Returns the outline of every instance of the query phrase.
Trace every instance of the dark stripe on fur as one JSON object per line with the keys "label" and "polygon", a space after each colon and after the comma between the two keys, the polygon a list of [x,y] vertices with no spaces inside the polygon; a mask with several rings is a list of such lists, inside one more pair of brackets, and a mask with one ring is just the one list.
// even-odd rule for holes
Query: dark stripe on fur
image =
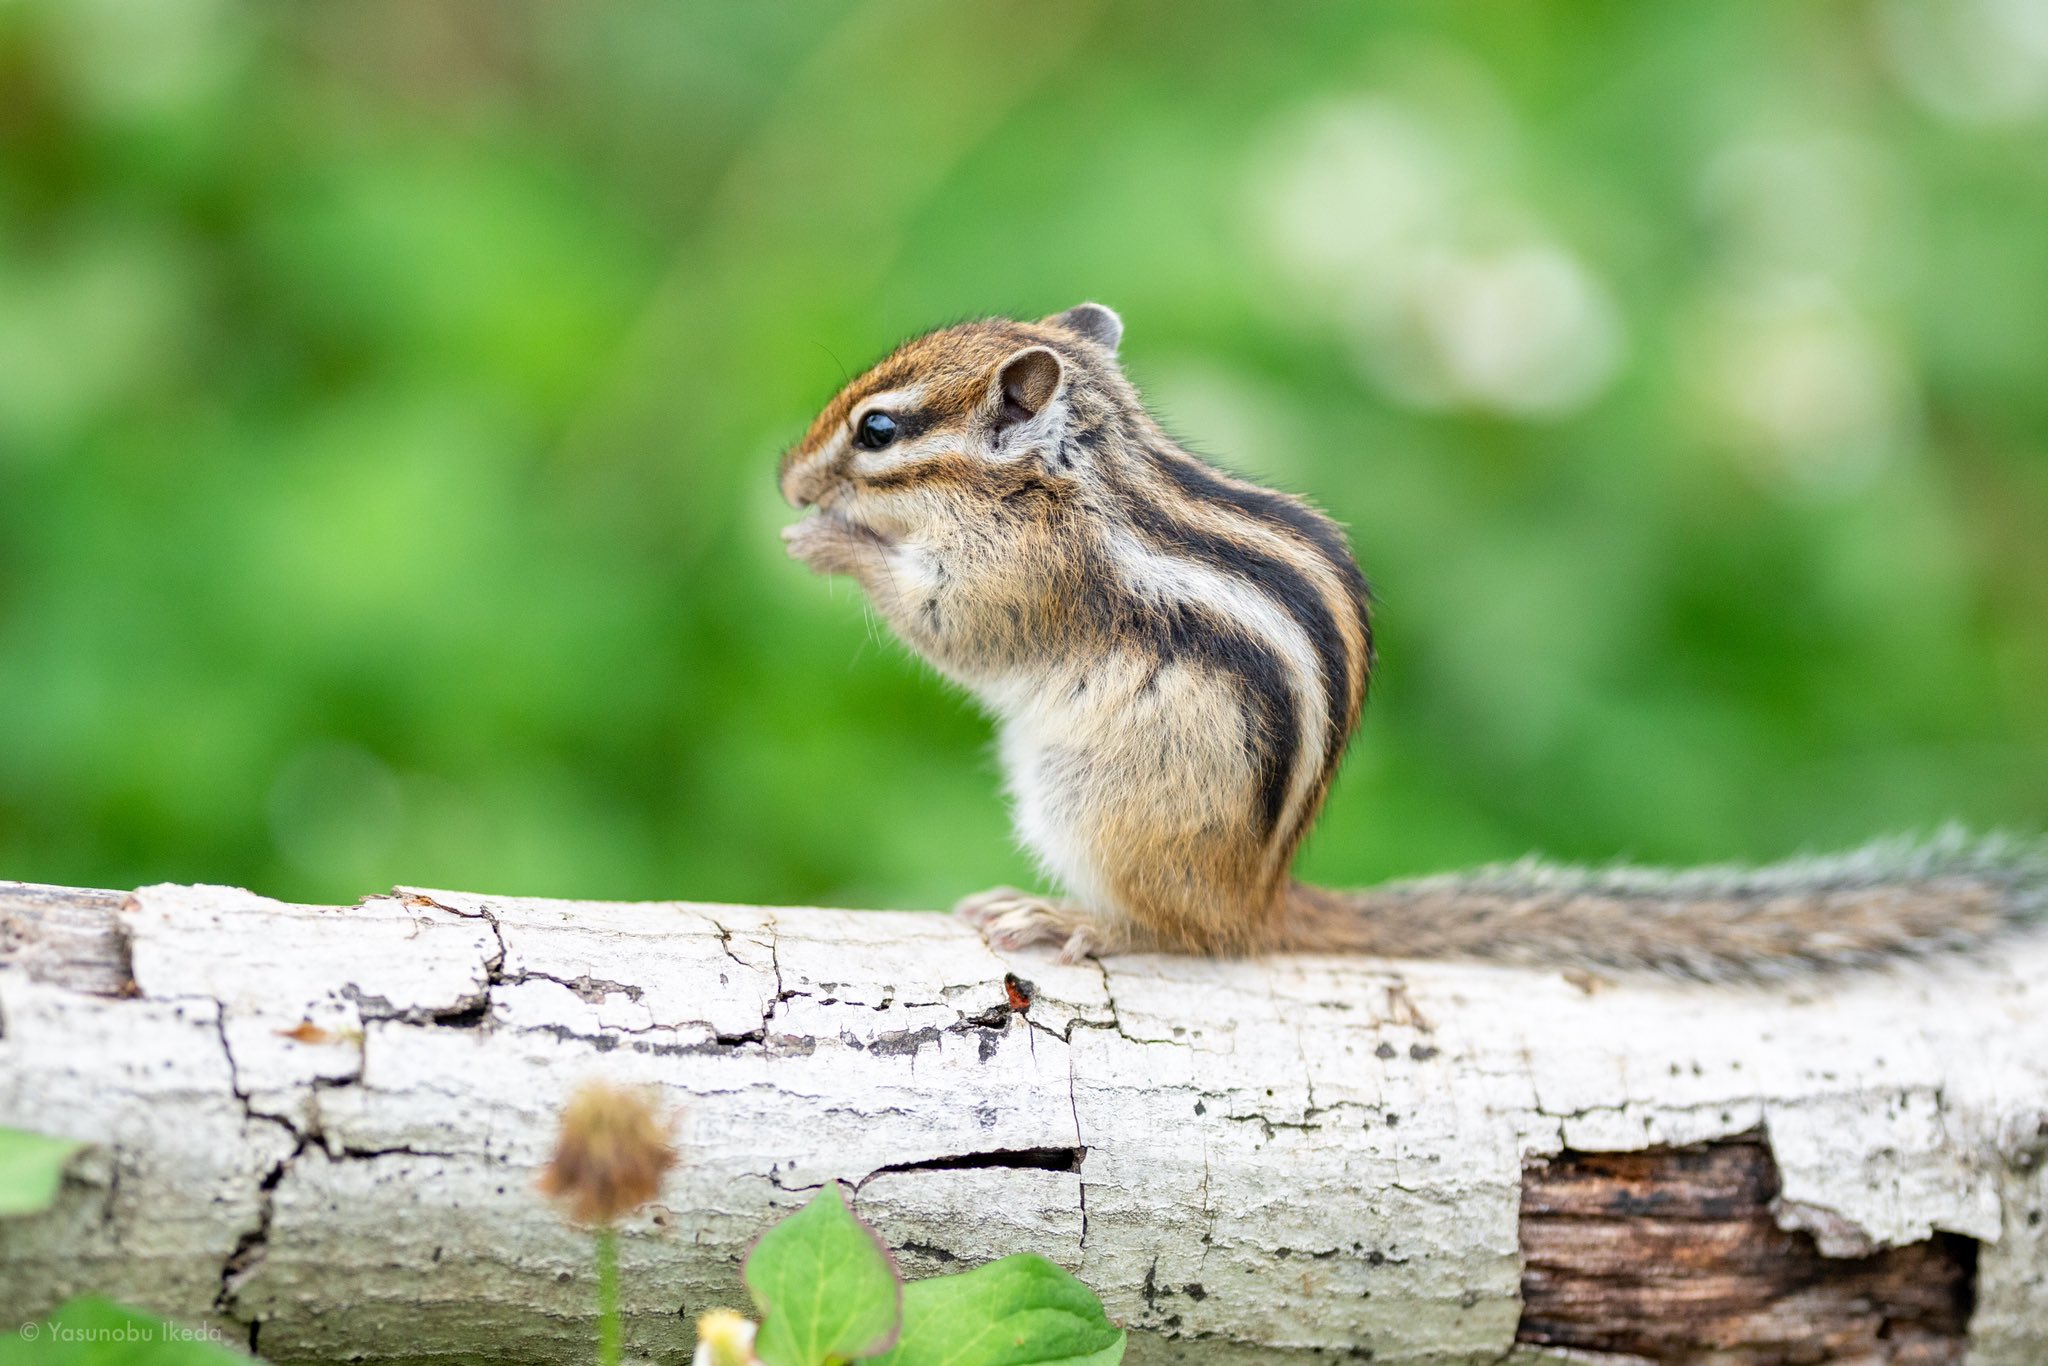
{"label": "dark stripe on fur", "polygon": [[1292,565],[1253,546],[1180,522],[1140,493],[1125,491],[1125,509],[1136,527],[1170,553],[1184,555],[1254,584],[1304,629],[1319,663],[1324,687],[1327,726],[1323,765],[1334,765],[1347,740],[1350,727],[1350,667],[1342,633],[1321,592]]}
{"label": "dark stripe on fur", "polygon": [[1164,633],[1174,655],[1197,659],[1235,678],[1248,703],[1247,741],[1258,761],[1260,780],[1260,835],[1269,839],[1276,830],[1285,807],[1297,759],[1299,736],[1296,698],[1284,664],[1272,649],[1217,616],[1190,607],[1168,613]]}
{"label": "dark stripe on fur", "polygon": [[[922,485],[950,485],[982,488],[994,495],[999,481],[993,468],[957,452],[943,451],[875,474],[854,476],[862,486],[874,490],[890,490]],[[1011,481],[1001,481],[1004,492],[1011,486]]]}
{"label": "dark stripe on fur", "polygon": [[1260,778],[1260,836],[1269,839],[1277,828],[1287,800],[1300,745],[1297,702],[1286,667],[1275,651],[1227,618],[1194,603],[1174,602],[1155,607],[1120,589],[1096,601],[1107,633],[1113,638],[1142,641],[1156,650],[1162,664],[1177,661],[1212,669],[1231,677],[1244,697],[1246,721],[1244,742]]}
{"label": "dark stripe on fur", "polygon": [[1326,517],[1296,501],[1266,489],[1231,480],[1188,453],[1148,446],[1147,451],[1156,467],[1192,498],[1219,501],[1264,523],[1292,533],[1307,541],[1337,573],[1357,614],[1364,641],[1369,683],[1372,646],[1370,611],[1370,589],[1340,529]]}

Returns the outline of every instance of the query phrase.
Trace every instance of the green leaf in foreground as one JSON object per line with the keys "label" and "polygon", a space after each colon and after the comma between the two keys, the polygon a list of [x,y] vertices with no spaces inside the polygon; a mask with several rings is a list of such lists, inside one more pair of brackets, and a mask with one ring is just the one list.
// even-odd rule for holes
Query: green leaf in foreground
{"label": "green leaf in foreground", "polygon": [[762,1237],[748,1257],[742,1275],[763,1317],[754,1351],[769,1366],[823,1366],[826,1362],[873,1355],[887,1349],[895,1340],[901,1313],[902,1289],[889,1256],[872,1231],[849,1211],[838,1182],[827,1184],[806,1207],[778,1224]]}
{"label": "green leaf in foreground", "polygon": [[0,1366],[250,1366],[251,1358],[221,1345],[205,1331],[178,1325],[94,1296],[70,1300],[45,1321],[18,1326],[9,1322],[0,1333]]}
{"label": "green leaf in foreground", "polygon": [[66,1164],[83,1145],[78,1141],[7,1128],[0,1128],[0,1216],[30,1214],[46,1209],[55,1200]]}
{"label": "green leaf in foreground", "polygon": [[896,1347],[872,1366],[1116,1366],[1124,1355],[1125,1333],[1109,1322],[1095,1294],[1068,1273],[1042,1256],[1026,1254],[1006,1258],[971,1271],[911,1283],[904,1292],[902,1333]]}

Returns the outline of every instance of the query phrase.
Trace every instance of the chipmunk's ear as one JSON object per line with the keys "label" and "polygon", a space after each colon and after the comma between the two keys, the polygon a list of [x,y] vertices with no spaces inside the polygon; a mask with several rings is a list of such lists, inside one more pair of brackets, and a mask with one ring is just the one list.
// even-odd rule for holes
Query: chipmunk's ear
{"label": "chipmunk's ear", "polygon": [[1085,302],[1044,320],[1045,324],[1061,327],[1077,333],[1101,346],[1113,355],[1117,350],[1123,330],[1121,319],[1115,311],[1098,303]]}
{"label": "chipmunk's ear", "polygon": [[999,430],[1034,417],[1051,402],[1063,377],[1063,365],[1056,353],[1044,346],[1032,346],[1013,353],[997,369],[991,397],[1000,405],[997,425]]}

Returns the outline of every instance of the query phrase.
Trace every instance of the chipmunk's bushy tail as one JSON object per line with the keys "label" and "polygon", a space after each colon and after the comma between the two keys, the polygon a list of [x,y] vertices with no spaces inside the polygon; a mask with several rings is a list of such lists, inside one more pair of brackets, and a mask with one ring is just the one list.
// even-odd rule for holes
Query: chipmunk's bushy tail
{"label": "chipmunk's bushy tail", "polygon": [[1848,853],[1752,868],[1721,867],[1676,871],[1621,867],[1603,871],[1562,867],[1531,861],[1346,893],[1296,885],[1288,902],[1287,947],[1411,958],[1467,958],[1522,965],[1653,973],[1705,981],[1760,981],[1988,947],[2005,935],[2048,924],[2048,840],[1969,836],[1953,829],[1927,840],[1885,840]]}

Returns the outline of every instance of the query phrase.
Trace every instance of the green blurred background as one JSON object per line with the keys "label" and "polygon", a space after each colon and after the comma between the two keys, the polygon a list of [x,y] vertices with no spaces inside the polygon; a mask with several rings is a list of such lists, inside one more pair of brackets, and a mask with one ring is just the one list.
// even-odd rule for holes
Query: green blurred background
{"label": "green blurred background", "polygon": [[347,899],[400,882],[522,893],[930,906],[1030,871],[1010,845],[983,721],[868,620],[856,593],[784,560],[773,461],[844,377],[914,330],[981,312],[1039,315],[1093,297],[1123,312],[1126,365],[1174,430],[1223,461],[1312,495],[1344,521],[1381,596],[1382,665],[1365,725],[1304,868],[1337,884],[1539,851],[1585,860],[1762,858],[1945,821],[2039,830],[2048,801],[2048,16],[2034,0],[1251,6],[1210,0],[852,3],[0,0],[0,876],[119,887],[163,879],[239,882],[285,898]]}

